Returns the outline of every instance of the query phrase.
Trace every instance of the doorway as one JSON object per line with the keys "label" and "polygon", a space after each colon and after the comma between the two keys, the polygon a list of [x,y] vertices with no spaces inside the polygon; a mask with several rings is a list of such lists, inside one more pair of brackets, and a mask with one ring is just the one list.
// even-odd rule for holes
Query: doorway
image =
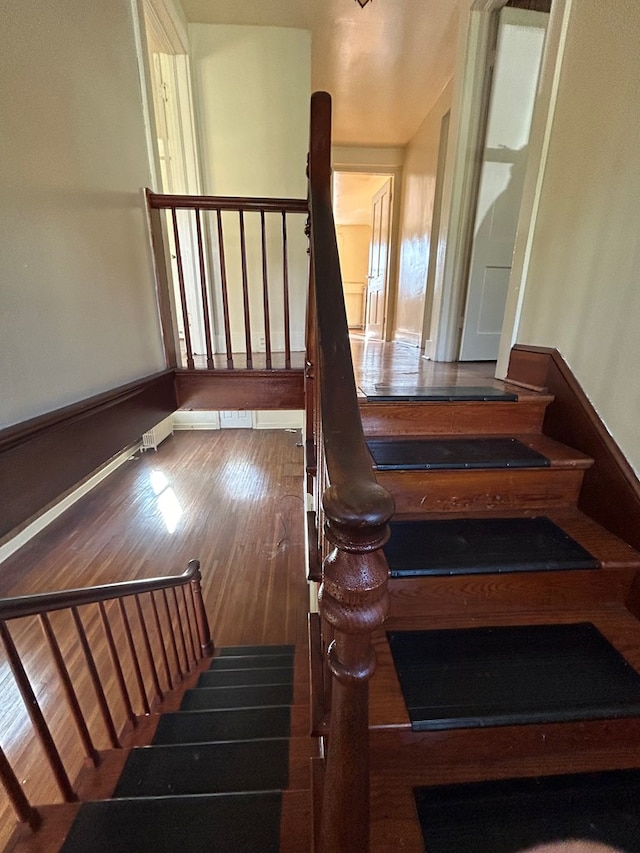
{"label": "doorway", "polygon": [[333,203],[348,325],[351,332],[376,340],[384,340],[387,333],[389,313],[393,216],[393,177],[385,174],[358,172],[336,171],[333,175]]}

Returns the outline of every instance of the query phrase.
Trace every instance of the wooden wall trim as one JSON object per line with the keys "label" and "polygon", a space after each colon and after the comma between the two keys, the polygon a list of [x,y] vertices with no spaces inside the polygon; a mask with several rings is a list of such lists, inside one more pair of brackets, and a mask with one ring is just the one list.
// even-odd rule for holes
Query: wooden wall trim
{"label": "wooden wall trim", "polygon": [[0,431],[0,493],[3,510],[0,516],[0,539],[35,516],[122,450],[139,439],[144,432],[177,409],[173,370],[166,370]]}
{"label": "wooden wall trim", "polygon": [[506,381],[543,385],[555,399],[548,407],[543,424],[543,433],[589,455],[594,459],[594,466],[585,473],[578,505],[581,510],[640,551],[640,481],[596,411],[560,353],[555,349],[517,345],[512,350]]}
{"label": "wooden wall trim", "polygon": [[265,370],[224,370],[216,371],[194,370],[177,370],[176,375],[176,388],[178,404],[181,409],[202,410],[301,410],[305,408],[304,397],[304,371],[299,369],[273,371]]}

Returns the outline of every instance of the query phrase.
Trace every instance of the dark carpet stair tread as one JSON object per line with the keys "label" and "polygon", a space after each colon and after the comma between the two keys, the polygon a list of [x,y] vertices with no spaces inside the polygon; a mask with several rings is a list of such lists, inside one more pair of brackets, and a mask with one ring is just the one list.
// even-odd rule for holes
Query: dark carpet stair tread
{"label": "dark carpet stair tread", "polygon": [[547,517],[489,518],[485,517],[391,522],[391,537],[384,550],[392,577],[534,571],[549,571],[599,568],[599,561]]}
{"label": "dark carpet stair tread", "polygon": [[437,438],[385,440],[369,440],[367,444],[378,470],[430,470],[514,468],[531,468],[550,467],[550,460],[544,455],[514,438],[506,437],[473,438],[463,437]]}
{"label": "dark carpet stair tread", "polygon": [[152,743],[157,744],[196,743],[211,741],[244,740],[255,738],[285,738],[290,736],[290,706],[284,705],[264,708],[238,708],[230,710],[214,710],[165,713],[160,719]]}
{"label": "dark carpet stair tread", "polygon": [[379,401],[485,401],[517,402],[518,398],[517,394],[489,386],[425,386],[403,382],[395,383],[361,383],[359,387],[368,399]]}
{"label": "dark carpet stair tread", "polygon": [[285,789],[288,785],[289,743],[287,738],[190,744],[157,745],[132,749],[116,787],[113,797],[159,796]]}
{"label": "dark carpet stair tread", "polygon": [[414,793],[426,849],[431,853],[510,853],[531,848],[539,844],[575,839],[606,844],[626,853],[640,853],[640,770],[628,770],[526,779],[517,779],[416,789]]}
{"label": "dark carpet stair tread", "polygon": [[295,645],[259,645],[257,646],[230,646],[217,649],[217,653],[221,656],[243,656],[280,655],[285,654],[293,656],[295,652]]}
{"label": "dark carpet stair tread", "polygon": [[393,631],[387,635],[401,689],[413,729],[417,731],[640,716],[640,676],[591,623],[525,625],[420,631]]}
{"label": "dark carpet stair tread", "polygon": [[251,685],[286,684],[293,683],[293,666],[285,668],[270,668],[227,670],[209,670],[201,674],[197,683],[197,687],[217,687]]}
{"label": "dark carpet stair tread", "polygon": [[280,850],[280,825],[282,794],[275,792],[268,792],[205,796],[146,798],[96,802],[83,804],[62,848],[63,853],[173,853],[274,853]]}
{"label": "dark carpet stair tread", "polygon": [[284,654],[252,655],[232,655],[214,658],[211,663],[209,669],[212,670],[224,670],[270,668],[276,668],[293,667],[294,661],[294,657],[293,653],[288,653]]}
{"label": "dark carpet stair tread", "polygon": [[288,683],[283,685],[255,685],[221,688],[223,687],[197,688],[186,690],[179,709],[185,711],[194,710],[277,706],[291,704],[293,696],[293,685]]}

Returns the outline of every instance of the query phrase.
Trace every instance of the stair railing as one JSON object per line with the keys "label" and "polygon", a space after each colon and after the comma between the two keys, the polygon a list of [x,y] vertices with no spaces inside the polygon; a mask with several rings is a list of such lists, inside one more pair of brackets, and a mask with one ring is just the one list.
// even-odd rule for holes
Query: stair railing
{"label": "stair railing", "polygon": [[[291,259],[292,217],[298,229],[302,246],[303,223],[308,213],[307,199],[171,195],[154,193],[147,189],[146,194],[159,304],[167,366],[191,370],[292,369],[292,353],[303,348],[296,340],[296,326],[291,317],[292,296],[297,288],[297,266]],[[199,339],[200,352],[196,352],[195,337]]]}
{"label": "stair railing", "polygon": [[308,360],[314,363],[316,481],[320,484],[326,543],[319,600],[322,622],[330,627],[332,638],[327,650],[327,663],[332,679],[330,721],[318,849],[323,853],[343,853],[347,850],[367,851],[369,843],[368,683],[375,669],[375,657],[371,644],[371,632],[383,623],[387,610],[387,562],[381,549],[389,535],[388,521],[394,509],[392,497],[376,482],[362,428],[354,378],[331,198],[331,98],[326,92],[312,95],[309,170],[312,270],[315,293],[311,295],[318,341],[309,345]]}
{"label": "stair railing", "polygon": [[[56,741],[52,718],[59,703],[52,695],[50,672],[54,670],[77,734],[82,753],[91,766],[97,767],[102,759],[96,744],[98,737],[112,748],[121,747],[121,733],[126,727],[135,728],[139,715],[148,715],[155,704],[214,650],[203,600],[199,562],[193,559],[181,575],[147,579],[3,599],[0,603],[0,636],[8,664],[62,801],[75,802],[79,797],[70,779],[69,759],[65,762]],[[42,819],[37,809],[30,803],[6,754],[0,747],[0,778],[19,820],[37,829]],[[33,652],[34,619],[39,622],[45,646]],[[29,652],[21,656],[19,646],[28,636]]]}

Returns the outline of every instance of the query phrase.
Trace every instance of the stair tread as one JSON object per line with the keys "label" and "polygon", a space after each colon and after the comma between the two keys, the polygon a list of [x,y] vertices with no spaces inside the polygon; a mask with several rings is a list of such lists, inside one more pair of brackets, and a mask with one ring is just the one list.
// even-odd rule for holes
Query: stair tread
{"label": "stair tread", "polygon": [[197,683],[198,687],[246,686],[253,685],[286,684],[293,683],[293,666],[285,668],[246,668],[234,670],[225,669],[221,670],[209,670],[201,674]]}
{"label": "stair tread", "polygon": [[213,710],[182,712],[163,714],[158,724],[152,744],[193,743],[218,740],[239,740],[252,738],[289,737],[291,730],[291,711],[288,705],[263,708],[244,708],[229,710]]}
{"label": "stair tread", "polygon": [[281,790],[289,785],[289,742],[287,738],[270,738],[216,743],[167,744],[139,747],[131,750],[113,796],[117,798],[140,796],[157,796],[269,790]]}
{"label": "stair tread", "polygon": [[292,667],[294,662],[294,654],[269,654],[267,655],[231,655],[214,658],[209,666],[209,670],[222,670],[270,668]]}
{"label": "stair tread", "polygon": [[607,844],[630,853],[640,853],[640,770],[633,770],[525,779],[514,779],[417,789],[415,795],[419,818],[422,825],[425,845],[430,853],[508,853],[551,841],[570,838]]}
{"label": "stair tread", "polygon": [[292,656],[295,654],[295,645],[288,644],[282,645],[273,644],[275,645],[256,645],[232,646],[222,647],[216,650],[217,655],[222,656],[247,656],[283,654],[288,654]]}
{"label": "stair tread", "polygon": [[553,571],[569,569],[596,569],[600,566],[596,559],[559,527],[546,517],[503,517],[495,515],[481,518],[463,517],[391,521],[391,538],[384,548],[392,577],[410,576],[532,571]]}
{"label": "stair tread", "polygon": [[195,688],[185,691],[179,710],[190,710],[226,708],[261,707],[288,704],[292,703],[293,693],[293,685],[289,684],[282,685],[257,685],[230,687],[205,687]]}
{"label": "stair tread", "polygon": [[640,676],[590,623],[527,625],[389,632],[388,637],[403,695],[414,731],[609,718],[640,715]]}
{"label": "stair tread", "polygon": [[427,385],[402,379],[383,382],[372,382],[362,381],[358,384],[360,390],[368,400],[392,402],[447,402],[474,401],[491,402],[495,401],[506,402],[517,402],[519,394],[517,390],[491,385],[476,386],[454,385],[443,386]]}
{"label": "stair tread", "polygon": [[144,850],[165,853],[187,850],[191,853],[209,853],[213,848],[218,853],[279,853],[282,793],[272,791],[236,794],[128,799],[95,802],[83,804],[62,848],[63,853],[137,853]]}

